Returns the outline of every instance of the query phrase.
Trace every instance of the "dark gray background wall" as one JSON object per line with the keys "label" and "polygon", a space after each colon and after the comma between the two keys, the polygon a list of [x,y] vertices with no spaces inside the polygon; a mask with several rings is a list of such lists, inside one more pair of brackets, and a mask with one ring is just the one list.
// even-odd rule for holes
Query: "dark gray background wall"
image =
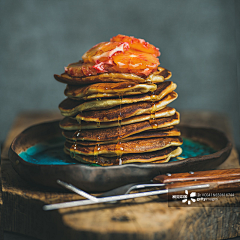
{"label": "dark gray background wall", "polygon": [[235,134],[235,140],[239,146],[239,94],[237,68],[239,60],[240,1],[228,0],[130,0],[113,1],[107,0],[70,0],[66,1],[56,0],[0,0],[0,97],[1,101],[0,106],[0,140],[4,140],[15,116],[23,110],[37,110],[50,109],[57,110],[59,104],[64,98],[63,92],[66,87],[53,79],[53,73],[62,73],[67,64],[79,60],[85,51],[94,45],[102,41],[107,41],[113,36],[119,33],[142,38],[158,47],[161,52],[160,61],[162,66],[172,71],[173,75],[172,80],[178,84],[177,91],[180,97],[172,104],[178,111],[199,109],[220,112],[228,115],[232,123]]}

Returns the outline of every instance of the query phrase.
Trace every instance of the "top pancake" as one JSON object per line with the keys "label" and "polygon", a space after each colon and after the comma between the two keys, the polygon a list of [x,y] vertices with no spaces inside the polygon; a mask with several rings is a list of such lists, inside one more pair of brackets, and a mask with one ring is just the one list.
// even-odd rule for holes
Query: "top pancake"
{"label": "top pancake", "polygon": [[85,86],[67,85],[66,90],[65,88],[64,94],[68,97],[74,99],[82,99],[86,100],[90,99],[99,98],[114,97],[118,96],[133,95],[141,94],[154,91],[158,88],[156,84],[140,84],[132,82],[126,81],[127,82],[111,83],[98,83]]}
{"label": "top pancake", "polygon": [[83,85],[97,83],[112,83],[116,82],[117,83],[121,82],[130,81],[140,83],[158,83],[162,82],[171,78],[172,74],[170,71],[164,68],[158,66],[158,70],[147,77],[145,78],[138,76],[134,74],[126,73],[105,73],[94,76],[82,77],[72,77],[65,73],[64,73],[60,75],[55,74],[54,77],[57,81],[67,84],[76,85]]}

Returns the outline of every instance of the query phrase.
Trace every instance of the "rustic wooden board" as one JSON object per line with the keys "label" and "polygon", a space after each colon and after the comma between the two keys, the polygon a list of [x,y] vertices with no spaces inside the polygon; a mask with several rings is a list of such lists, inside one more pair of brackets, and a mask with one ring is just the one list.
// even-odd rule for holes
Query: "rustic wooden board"
{"label": "rustic wooden board", "polygon": [[[135,199],[112,205],[100,205],[63,209],[55,211],[45,212],[42,210],[42,206],[47,203],[53,203],[81,199],[80,197],[75,194],[64,192],[58,192],[35,185],[22,179],[18,175],[13,169],[8,159],[7,154],[9,146],[14,137],[28,126],[44,121],[53,120],[61,118],[60,113],[50,112],[35,113],[29,112],[20,115],[10,131],[5,143],[2,154],[2,197],[3,201],[2,224],[5,231],[10,231],[27,235],[40,239],[142,239],[223,239],[235,237],[240,235],[240,193],[236,193],[235,196],[230,198],[222,197],[219,201],[210,203],[202,203],[202,207],[182,207],[177,203],[172,207],[168,207],[168,202],[162,202],[156,197],[151,197]],[[205,112],[181,113],[181,123],[184,123],[197,126],[214,127],[226,132],[231,139],[231,130],[226,117],[215,114]],[[237,153],[234,147],[228,159],[218,168],[233,168],[240,167]]]}

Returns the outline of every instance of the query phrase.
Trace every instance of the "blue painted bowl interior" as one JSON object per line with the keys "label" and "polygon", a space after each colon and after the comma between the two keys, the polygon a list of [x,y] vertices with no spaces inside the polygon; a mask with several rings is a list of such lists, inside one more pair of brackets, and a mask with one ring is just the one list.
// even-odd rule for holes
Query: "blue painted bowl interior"
{"label": "blue painted bowl interior", "polygon": [[[39,143],[29,148],[25,151],[20,153],[19,156],[25,161],[33,164],[46,165],[58,165],[79,164],[83,164],[76,161],[66,154],[64,153],[63,148],[64,143],[65,139],[64,137],[58,137],[45,142]],[[182,153],[179,157],[186,158],[194,157],[212,154],[217,151],[209,146],[199,142],[187,138],[183,138]],[[177,158],[174,158],[169,161],[182,161]],[[91,164],[91,166],[100,166],[95,164]]]}

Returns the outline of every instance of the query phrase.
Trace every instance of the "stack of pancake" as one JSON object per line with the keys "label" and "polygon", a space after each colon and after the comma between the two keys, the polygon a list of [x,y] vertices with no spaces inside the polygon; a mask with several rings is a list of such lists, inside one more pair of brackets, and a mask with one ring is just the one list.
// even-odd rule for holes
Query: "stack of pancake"
{"label": "stack of pancake", "polygon": [[93,163],[103,166],[120,165],[130,163],[162,163],[167,162],[173,157],[180,155],[182,151],[181,147],[182,141],[179,130],[175,127],[180,121],[179,113],[173,108],[166,106],[177,98],[176,88],[176,84],[169,80],[171,77],[171,72],[164,68],[158,67],[155,71],[145,77],[130,73],[101,73],[96,75],[76,77],[71,76],[66,73],[54,76],[57,81],[67,84],[64,94],[68,97],[60,103],[59,108],[62,114],[65,118],[60,122],[60,126],[66,139],[64,149],[65,152],[75,159],[83,163]]}
{"label": "stack of pancake", "polygon": [[131,74],[111,73],[106,73],[96,76],[91,76],[80,79],[75,78],[73,83],[71,78],[67,74],[55,75],[55,79],[61,82],[68,83],[64,93],[68,98],[61,102],[59,106],[60,111],[65,118],[60,122],[60,126],[63,130],[63,134],[66,138],[65,147],[65,152],[80,162],[89,163],[96,163],[103,166],[118,165],[129,163],[160,163],[169,161],[171,157],[175,157],[181,154],[182,150],[179,146],[183,143],[180,137],[180,131],[174,126],[180,123],[179,113],[173,108],[166,106],[177,98],[176,88],[176,84],[171,81],[167,81],[171,76],[171,72],[159,66],[158,71],[144,79]]}

